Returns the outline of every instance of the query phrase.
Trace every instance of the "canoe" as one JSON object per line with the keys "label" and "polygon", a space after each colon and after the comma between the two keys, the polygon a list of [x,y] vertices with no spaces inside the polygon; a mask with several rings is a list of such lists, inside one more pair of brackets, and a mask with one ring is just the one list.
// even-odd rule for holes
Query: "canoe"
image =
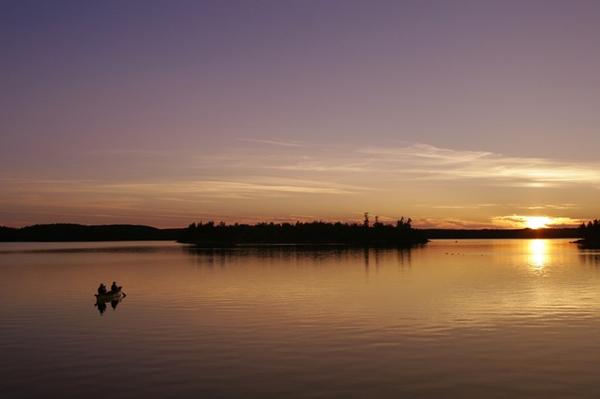
{"label": "canoe", "polygon": [[113,291],[110,291],[104,294],[95,294],[97,301],[102,302],[106,302],[120,299],[120,298],[125,296],[125,293],[122,291],[122,287],[119,287],[117,291],[111,292]]}

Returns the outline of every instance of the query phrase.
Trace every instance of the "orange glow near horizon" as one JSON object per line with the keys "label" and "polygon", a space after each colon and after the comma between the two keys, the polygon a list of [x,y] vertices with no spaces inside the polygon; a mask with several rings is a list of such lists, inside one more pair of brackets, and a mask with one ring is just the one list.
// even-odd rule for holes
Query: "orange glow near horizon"
{"label": "orange glow near horizon", "polygon": [[571,228],[576,227],[583,221],[581,219],[559,216],[544,216],[514,215],[506,216],[493,217],[492,220],[493,225],[497,228],[519,229],[522,228],[536,229],[547,228],[562,228],[569,227]]}
{"label": "orange glow near horizon", "polygon": [[533,229],[546,228],[552,222],[551,218],[543,216],[533,216],[531,217],[526,217],[525,220],[526,227]]}

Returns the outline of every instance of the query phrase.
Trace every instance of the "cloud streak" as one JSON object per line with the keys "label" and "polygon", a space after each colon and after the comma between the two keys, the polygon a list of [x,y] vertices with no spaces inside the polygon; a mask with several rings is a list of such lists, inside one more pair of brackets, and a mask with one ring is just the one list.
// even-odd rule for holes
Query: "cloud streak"
{"label": "cloud streak", "polygon": [[554,187],[575,184],[592,184],[597,187],[600,183],[600,163],[590,163],[562,161],[536,157],[517,157],[484,151],[472,151],[441,148],[423,144],[415,144],[409,146],[392,148],[388,147],[369,147],[353,151],[347,154],[325,153],[316,155],[290,163],[275,165],[274,169],[293,171],[338,173],[365,173],[402,178],[408,180],[479,180],[488,184],[493,183],[497,185],[517,187]]}
{"label": "cloud streak", "polygon": [[19,194],[25,196],[29,193],[33,193],[45,195],[72,194],[105,194],[139,196],[154,195],[175,198],[181,196],[185,198],[189,196],[213,198],[250,198],[302,194],[329,194],[334,195],[349,194],[362,190],[359,187],[328,182],[322,182],[306,180],[279,178],[258,177],[240,180],[230,179],[223,180],[211,179],[179,181],[123,182],[111,182],[87,180],[31,179],[2,179],[5,193]]}
{"label": "cloud streak", "polygon": [[543,158],[529,157],[514,157],[482,151],[467,151],[439,148],[428,145],[417,144],[412,146],[395,149],[383,148],[369,148],[361,151],[366,154],[378,157],[380,162],[409,166],[408,173],[419,174],[426,178],[443,180],[452,179],[491,179],[504,185],[532,187],[549,187],[563,184],[584,183],[600,184],[600,165],[552,160]]}
{"label": "cloud streak", "polygon": [[264,139],[244,138],[240,138],[237,140],[244,142],[254,143],[259,144],[263,144],[275,146],[290,147],[303,147],[303,145],[296,141],[289,140],[271,139]]}
{"label": "cloud streak", "polygon": [[[533,217],[530,215],[509,215],[507,216],[497,216],[492,218],[492,224],[497,227],[506,228],[523,228],[528,227],[528,219]],[[549,220],[543,224],[549,227],[574,227],[579,225],[583,220],[566,217],[545,217]]]}

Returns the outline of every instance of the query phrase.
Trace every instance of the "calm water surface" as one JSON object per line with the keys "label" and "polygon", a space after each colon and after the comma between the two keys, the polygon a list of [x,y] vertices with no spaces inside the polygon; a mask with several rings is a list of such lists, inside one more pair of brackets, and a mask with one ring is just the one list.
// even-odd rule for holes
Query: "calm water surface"
{"label": "calm water surface", "polygon": [[[287,248],[200,251],[165,242],[89,243],[0,243],[0,397],[120,398],[149,397],[270,398],[525,397],[600,397],[600,252],[582,251],[566,240],[440,240],[410,251],[386,250],[314,250]],[[128,296],[113,309],[110,303],[103,315],[95,305],[94,292],[100,281],[110,284],[113,279],[123,285]]]}

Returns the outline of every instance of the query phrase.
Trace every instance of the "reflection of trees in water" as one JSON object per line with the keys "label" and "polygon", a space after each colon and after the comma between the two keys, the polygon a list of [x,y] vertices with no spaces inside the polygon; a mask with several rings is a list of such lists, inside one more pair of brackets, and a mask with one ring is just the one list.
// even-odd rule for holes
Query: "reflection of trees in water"
{"label": "reflection of trees in water", "polygon": [[[411,259],[412,248],[397,248],[393,249],[385,248],[364,248],[363,258],[365,270],[368,272],[370,267],[374,266],[375,270],[379,271],[380,266],[386,264],[395,264],[402,268],[406,266],[410,268],[412,257]],[[393,262],[388,261],[390,258],[394,258]]]}
{"label": "reflection of trees in water", "polygon": [[363,263],[366,270],[372,267],[377,268],[389,264],[395,264],[401,267],[410,266],[412,248],[388,248],[382,247],[378,248],[337,246],[315,246],[279,245],[275,246],[241,247],[205,249],[186,245],[182,250],[189,255],[195,265],[199,267],[218,267],[222,268],[229,264],[244,261],[250,257],[266,263],[292,263],[308,262],[316,264],[325,263]]}
{"label": "reflection of trees in water", "polygon": [[361,250],[359,248],[334,245],[311,246],[293,245],[266,245],[262,246],[240,246],[220,248],[204,248],[192,246],[183,246],[182,250],[191,255],[205,258],[214,257],[229,259],[233,259],[251,256],[266,259],[279,259],[283,260],[304,259],[317,260],[333,258],[342,258],[348,255]]}
{"label": "reflection of trees in water", "polygon": [[412,262],[412,249],[408,248],[402,248],[404,249],[400,249],[396,252],[397,258],[397,262],[401,267],[406,266],[410,267]]}
{"label": "reflection of trees in water", "polygon": [[191,256],[197,266],[207,267],[223,267],[230,263],[250,258],[255,258],[267,262],[285,262],[308,261],[319,262],[332,259],[342,261],[351,255],[347,248],[337,246],[321,247],[306,247],[290,245],[276,246],[239,247],[223,248],[200,248],[192,246],[187,246],[183,247],[183,251]]}
{"label": "reflection of trees in water", "polygon": [[579,255],[580,262],[583,264],[591,266],[600,267],[600,252],[593,251],[595,252],[581,252]]}

